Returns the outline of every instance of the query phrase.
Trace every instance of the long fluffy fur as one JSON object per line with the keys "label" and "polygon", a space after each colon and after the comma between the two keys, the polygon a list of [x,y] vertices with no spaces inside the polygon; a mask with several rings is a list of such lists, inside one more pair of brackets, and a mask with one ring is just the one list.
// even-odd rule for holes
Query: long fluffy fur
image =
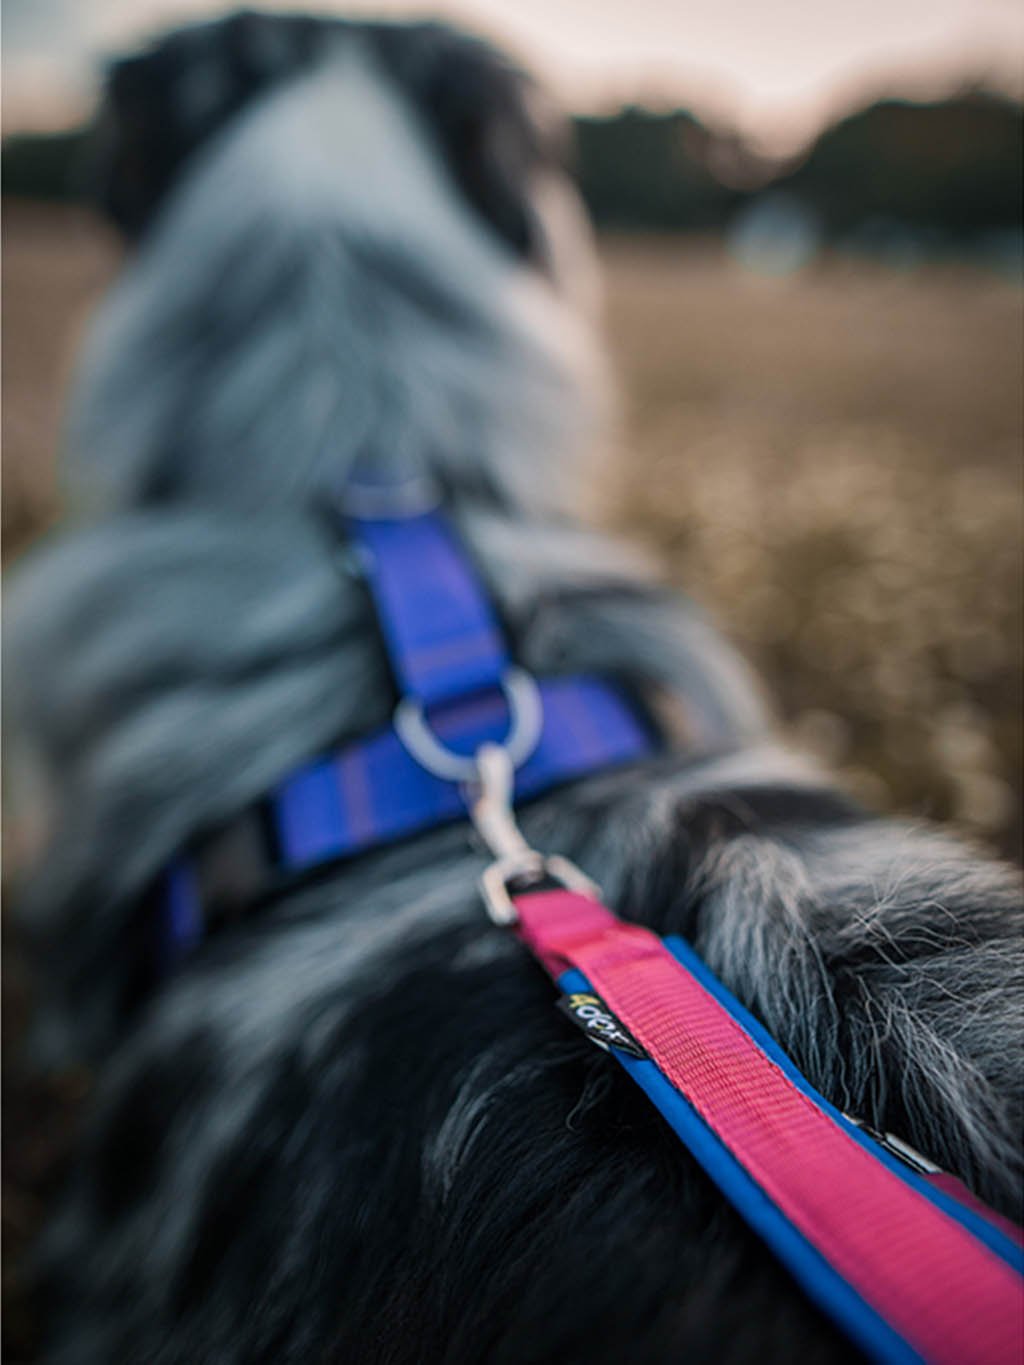
{"label": "long fluffy fur", "polygon": [[933,831],[869,817],[777,743],[745,668],[692,607],[653,587],[629,555],[569,521],[573,460],[600,429],[603,364],[592,334],[587,236],[565,183],[552,166],[531,171],[525,190],[542,244],[528,261],[487,225],[443,162],[400,78],[355,30],[317,66],[255,101],[195,151],[94,324],[71,412],[68,473],[81,524],[24,569],[8,611],[8,725],[43,856],[20,898],[24,923],[46,951],[54,994],[40,1042],[100,1058],[104,1075],[75,1180],[45,1247],[56,1361],[475,1361],[835,1360],[852,1351],[813,1310],[612,1065],[563,1028],[540,972],[483,918],[473,886],[483,862],[457,827],[361,859],[213,939],[184,973],[126,1018],[139,894],[182,841],[267,790],[300,760],[385,720],[394,699],[364,588],[320,512],[357,460],[431,469],[480,565],[523,662],[538,673],[604,670],[665,719],[670,755],[541,799],[522,813],[528,836],[579,861],[626,917],[685,935],[835,1104],[902,1135],[1011,1214],[1019,1193],[1021,903],[1017,877]]}

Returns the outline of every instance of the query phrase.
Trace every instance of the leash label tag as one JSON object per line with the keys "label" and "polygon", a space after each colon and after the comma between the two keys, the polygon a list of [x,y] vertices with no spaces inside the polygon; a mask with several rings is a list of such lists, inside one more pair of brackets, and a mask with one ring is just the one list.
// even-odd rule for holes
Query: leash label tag
{"label": "leash label tag", "polygon": [[643,1048],[606,1006],[598,995],[588,992],[575,992],[561,997],[557,1003],[560,1010],[579,1027],[590,1040],[605,1050],[614,1047],[630,1056],[646,1060],[647,1054]]}

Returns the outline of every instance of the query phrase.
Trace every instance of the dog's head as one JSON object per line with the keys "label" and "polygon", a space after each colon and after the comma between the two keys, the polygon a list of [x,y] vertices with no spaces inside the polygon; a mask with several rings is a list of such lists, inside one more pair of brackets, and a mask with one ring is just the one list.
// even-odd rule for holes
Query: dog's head
{"label": "dog's head", "polygon": [[177,31],[144,51],[115,63],[110,70],[95,143],[94,164],[96,199],[130,241],[140,240],[196,153],[256,101],[352,44],[360,44],[402,91],[434,143],[454,184],[487,226],[516,256],[543,266],[549,264],[547,235],[538,217],[535,195],[537,177],[564,171],[568,150],[566,126],[530,78],[486,43],[437,23],[394,25],[244,11],[227,18]]}
{"label": "dog's head", "polygon": [[312,498],[343,481],[354,459],[426,460],[448,489],[461,485],[505,504],[551,504],[566,453],[589,442],[601,384],[592,328],[594,290],[589,235],[565,166],[565,126],[530,80],[485,44],[435,24],[387,25],[245,13],[175,34],[112,68],[97,141],[96,174],[101,201],[136,248],[87,345],[72,412],[68,469],[80,492],[110,508],[185,496],[245,501],[263,507]]}

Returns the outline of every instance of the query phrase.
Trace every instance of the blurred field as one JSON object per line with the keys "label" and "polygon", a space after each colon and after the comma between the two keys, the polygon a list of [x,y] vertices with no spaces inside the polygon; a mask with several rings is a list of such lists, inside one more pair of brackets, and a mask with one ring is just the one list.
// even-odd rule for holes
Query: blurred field
{"label": "blurred field", "polygon": [[1022,293],[1017,285],[968,269],[934,267],[908,275],[862,262],[831,261],[787,281],[753,278],[710,250],[702,257],[673,243],[606,243],[611,334],[623,377],[627,432],[607,507],[614,523],[659,548],[674,579],[707,604],[760,670],[794,737],[839,769],[846,783],[876,806],[947,820],[1012,856],[1020,856],[1022,613]]}
{"label": "blurred field", "polygon": [[[947,819],[1011,855],[1020,855],[1021,731],[1022,293],[1014,284],[971,270],[933,267],[910,274],[836,259],[786,281],[759,279],[730,264],[715,249],[656,238],[605,241],[610,337],[623,381],[625,432],[599,502],[606,520],[658,550],[670,576],[708,606],[763,673],[781,715],[799,741],[838,767],[847,783],[877,806]],[[54,515],[53,468],[63,386],[83,315],[117,262],[112,243],[87,216],[72,211],[13,205],[4,224],[4,521],[6,556],[15,556]]]}

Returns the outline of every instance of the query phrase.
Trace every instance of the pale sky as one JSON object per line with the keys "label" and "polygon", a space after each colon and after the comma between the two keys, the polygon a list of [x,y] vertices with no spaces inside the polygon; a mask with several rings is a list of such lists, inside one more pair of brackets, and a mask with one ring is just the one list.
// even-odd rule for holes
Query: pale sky
{"label": "pale sky", "polygon": [[[1024,87],[1024,4],[1019,0],[603,0],[356,0],[352,3],[312,0],[261,5],[255,7],[394,16],[433,14],[456,20],[500,42],[539,74],[567,106],[595,110],[629,100],[687,104],[717,124],[735,127],[772,150],[788,150],[813,134],[826,117],[884,92],[928,97],[981,78],[1019,93]],[[5,127],[50,126],[75,120],[89,106],[98,60],[174,23],[238,7],[213,0],[5,0],[3,19]]]}

